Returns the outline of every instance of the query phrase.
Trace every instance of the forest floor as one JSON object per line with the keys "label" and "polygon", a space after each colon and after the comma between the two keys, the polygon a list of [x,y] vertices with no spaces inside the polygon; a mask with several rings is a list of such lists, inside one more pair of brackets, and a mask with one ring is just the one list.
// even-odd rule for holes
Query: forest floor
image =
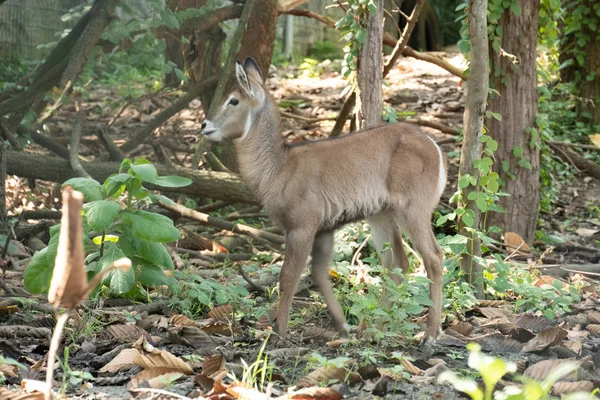
{"label": "forest floor", "polygon": [[[580,371],[565,384],[553,387],[556,394],[575,389],[590,391],[600,385],[600,293],[596,282],[600,260],[600,182],[577,173],[574,179],[562,184],[553,212],[540,215],[541,238],[530,251],[507,253],[514,265],[519,263],[535,273],[529,302],[558,302],[557,296],[544,297],[541,290],[557,293],[577,292],[579,299],[568,305],[569,311],[553,319],[542,313],[522,313],[523,301],[511,298],[460,304],[461,314],[452,313],[454,299],[447,299],[444,333],[433,347],[420,347],[419,337],[387,336],[377,342],[353,337],[341,340],[330,328],[326,309],[307,278],[295,299],[290,336],[286,339],[268,341],[270,320],[239,314],[235,303],[250,304],[229,295],[230,302],[214,307],[201,318],[181,315],[172,310],[201,310],[185,292],[164,296],[162,290],[150,290],[147,305],[122,299],[98,298],[86,301],[67,323],[64,343],[68,352],[57,353],[65,361],[55,372],[59,383],[55,389],[74,399],[158,398],[165,399],[206,398],[214,399],[286,397],[304,399],[371,398],[384,395],[391,399],[456,399],[464,397],[447,384],[437,384],[437,376],[447,369],[478,379],[480,375],[467,367],[469,341],[478,343],[485,352],[515,362],[520,373],[541,380],[558,365],[569,359],[577,361]],[[6,389],[17,390],[23,379],[43,380],[50,336],[55,323],[53,311],[42,296],[32,296],[23,289],[23,270],[33,251],[42,249],[48,239],[47,228],[58,221],[22,220],[19,233],[7,252],[17,265],[6,265],[0,288],[0,356],[20,361],[24,369],[0,363],[7,382],[0,389],[0,398],[11,398]],[[238,263],[252,271],[249,277],[261,286],[274,286],[282,257],[227,231],[207,230],[190,220],[178,219],[175,224],[184,230],[185,239],[175,246],[193,250],[188,259],[173,252],[177,269],[220,283],[217,292],[237,283],[253,290],[237,273]],[[321,64],[302,67],[282,67],[274,69],[267,84],[285,112],[284,133],[290,142],[326,138],[342,105],[339,95],[346,82],[329,66]],[[458,78],[431,64],[404,58],[389,76],[384,92],[386,101],[414,121],[430,121],[446,127],[448,132],[462,128],[464,94]],[[88,99],[78,99],[87,116],[80,154],[92,160],[103,159],[103,148],[92,132],[110,123],[110,134],[116,143],[122,142],[174,99],[166,93],[136,102],[122,110],[109,99],[123,98],[123,88],[91,87]],[[171,153],[176,163],[188,166],[203,116],[199,102],[195,101],[159,129],[154,139]],[[15,215],[23,211],[59,210],[59,189],[43,182],[32,187],[24,178],[8,177],[8,209]],[[460,146],[451,140],[455,135],[424,127],[448,155],[449,181],[441,206],[452,209],[449,200],[455,190]],[[74,105],[66,104],[46,124],[53,139],[66,145],[76,113]],[[214,253],[193,243],[199,233],[236,254],[255,254],[253,260],[205,263]],[[229,205],[217,212],[222,218],[265,226],[266,219],[260,210]],[[254,292],[252,304],[268,309],[277,296]],[[142,145],[128,156],[158,160],[151,145]],[[266,358],[273,369],[263,378],[260,363],[250,368],[244,366]],[[460,54],[444,53],[451,63],[464,66]],[[254,384],[269,387],[267,396],[251,389]],[[35,381],[26,380],[23,386],[26,391]],[[544,253],[544,269],[537,263]],[[498,386],[510,385],[509,379]]]}

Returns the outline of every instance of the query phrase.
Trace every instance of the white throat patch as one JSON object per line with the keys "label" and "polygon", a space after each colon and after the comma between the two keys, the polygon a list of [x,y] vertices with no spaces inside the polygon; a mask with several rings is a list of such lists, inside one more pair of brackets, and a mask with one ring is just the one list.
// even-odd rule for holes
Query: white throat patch
{"label": "white throat patch", "polygon": [[244,130],[243,135],[242,133],[241,139],[245,138],[248,135],[252,128],[253,122],[252,114],[250,113],[249,113],[245,123]]}

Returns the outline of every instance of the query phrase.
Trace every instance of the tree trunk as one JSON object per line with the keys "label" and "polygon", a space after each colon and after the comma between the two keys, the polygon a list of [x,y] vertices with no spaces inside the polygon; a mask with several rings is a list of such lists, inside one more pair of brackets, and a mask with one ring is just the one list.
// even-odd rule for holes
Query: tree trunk
{"label": "tree trunk", "polygon": [[[459,176],[469,175],[477,177],[478,173],[473,163],[481,158],[481,140],[489,85],[488,56],[487,9],[487,0],[468,0],[468,17],[471,53],[470,74],[467,83],[467,93],[464,117],[464,134],[459,171]],[[461,261],[461,268],[468,282],[473,286],[477,298],[483,298],[484,294],[482,266],[478,264],[475,257],[481,254],[479,241],[475,234],[466,229],[463,218],[461,218],[460,233],[468,239],[468,254],[464,255]],[[475,203],[467,200],[470,189],[464,188],[462,194],[462,200],[460,206],[473,212],[473,227],[478,231],[480,219],[480,212]]]}
{"label": "tree trunk", "polygon": [[361,128],[370,128],[381,124],[383,109],[382,79],[383,69],[382,47],[383,35],[383,0],[375,0],[376,12],[367,16],[367,37],[359,52],[358,69],[357,76],[358,80],[357,101],[360,107],[359,117],[358,121]]}
{"label": "tree trunk", "polygon": [[6,151],[4,145],[4,141],[0,139],[0,234],[8,233],[8,222],[6,206],[6,193],[5,189],[6,175],[6,168],[7,164],[6,157]]}
{"label": "tree trunk", "polygon": [[[221,172],[209,172],[155,164],[159,175],[177,175],[187,177],[192,180],[192,184],[182,188],[163,188],[145,184],[149,188],[201,197],[251,204],[259,204],[248,187],[243,183],[238,175]],[[7,174],[33,179],[37,179],[61,183],[79,175],[69,166],[69,161],[64,159],[23,152],[6,151]],[[120,162],[82,162],[82,166],[97,181],[102,182],[109,176],[119,171]]]}
{"label": "tree trunk", "polygon": [[502,116],[502,121],[492,118],[488,118],[487,125],[491,137],[499,143],[494,168],[503,182],[502,191],[508,193],[511,197],[501,197],[499,204],[507,211],[503,213],[490,213],[488,226],[498,226],[505,232],[516,232],[527,242],[531,243],[534,238],[539,207],[539,152],[540,140],[538,134],[532,135],[538,107],[536,68],[536,54],[539,0],[520,0],[521,13],[519,17],[509,10],[505,10],[499,23],[504,33],[501,46],[504,51],[516,57],[516,62],[509,56],[492,54],[492,87],[499,91],[500,95],[490,96],[489,110]]}
{"label": "tree trunk", "polygon": [[[256,2],[250,12],[249,18],[241,40],[241,45],[236,56],[237,60],[241,60],[249,56],[255,59],[265,80],[268,78],[268,73],[271,63],[274,45],[278,13],[278,4],[277,0],[262,0]],[[226,141],[222,152],[218,156],[222,163],[229,169],[233,171],[238,171],[234,145]],[[220,101],[222,94],[216,89],[214,101]],[[229,86],[234,75],[230,74],[223,87]],[[211,103],[211,109],[216,106]]]}

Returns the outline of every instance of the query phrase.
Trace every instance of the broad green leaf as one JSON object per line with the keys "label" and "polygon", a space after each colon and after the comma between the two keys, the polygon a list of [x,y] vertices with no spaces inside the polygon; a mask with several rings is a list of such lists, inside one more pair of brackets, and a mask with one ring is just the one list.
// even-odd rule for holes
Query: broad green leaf
{"label": "broad green leaf", "polygon": [[130,167],[134,174],[138,176],[143,181],[153,183],[158,179],[158,174],[155,167],[151,164],[142,164],[138,165],[132,164]]}
{"label": "broad green leaf", "polygon": [[[159,195],[151,193],[149,193],[148,198],[154,203],[163,203],[169,205],[173,205],[177,204],[174,201],[167,197],[163,195]],[[192,207],[190,208],[194,208],[196,207]]]}
{"label": "broad green leaf", "polygon": [[176,188],[177,187],[184,187],[190,185],[192,182],[192,180],[188,178],[177,176],[160,176],[151,183],[164,187]]}
{"label": "broad green leaf", "polygon": [[363,44],[366,39],[367,35],[367,30],[363,28],[361,28],[355,33],[355,37],[358,42],[358,43]]}
{"label": "broad green leaf", "polygon": [[[105,278],[104,283],[109,286],[110,292],[118,294],[122,294],[128,292],[135,284],[135,275],[132,267],[129,271],[114,270],[108,273],[107,277]],[[122,251],[116,244],[109,242],[105,243],[105,251],[103,257],[98,262],[103,270],[111,266],[118,259],[125,257],[125,255]]]}
{"label": "broad green leaf", "polygon": [[83,206],[87,222],[90,228],[96,231],[101,232],[107,229],[115,220],[120,210],[120,206],[117,202],[109,200],[101,200],[88,203]]}
{"label": "broad green leaf", "polygon": [[60,224],[50,228],[50,232],[51,236],[47,248],[46,257],[46,261],[48,265],[50,265],[53,269],[57,253],[59,240]]}
{"label": "broad green leaf", "polygon": [[24,283],[25,287],[29,292],[37,294],[46,293],[49,288],[52,276],[54,263],[48,265],[47,258],[47,253],[48,247],[35,253],[31,259],[24,272]]}
{"label": "broad green leaf", "polygon": [[155,213],[143,211],[137,211],[133,212],[122,212],[121,214],[122,218],[132,226],[132,232],[134,236],[143,239],[153,242],[170,242],[179,240],[180,236],[180,232],[173,224],[173,222],[168,217]]}
{"label": "broad green leaf", "polygon": [[469,177],[471,177],[467,174],[461,176],[458,181],[458,187],[461,189],[463,189],[469,186]]}
{"label": "broad green leaf", "polygon": [[[15,243],[9,242],[8,249],[8,254],[11,255],[9,254],[19,253],[20,251],[19,247],[14,244]],[[6,246],[7,235],[3,234],[0,234],[0,249],[2,249]]]}
{"label": "broad green leaf", "polygon": [[474,218],[471,213],[469,213],[465,212],[462,216],[461,219],[464,224],[468,227],[472,227],[474,224]]}
{"label": "broad green leaf", "polygon": [[71,186],[73,189],[82,193],[86,202],[104,199],[104,196],[102,190],[102,185],[97,181],[93,179],[77,177],[70,179],[63,183],[62,187]]}
{"label": "broad green leaf", "polygon": [[146,240],[142,239],[135,239],[135,245],[137,250],[142,257],[147,261],[157,266],[164,268],[173,269],[174,267],[172,260],[164,245],[162,243],[150,242]]}
{"label": "broad green leaf", "polygon": [[163,285],[172,286],[176,284],[176,280],[172,278],[167,277],[164,272],[161,268],[155,265],[142,265],[139,270],[138,280],[141,285],[148,286],[156,286]]}

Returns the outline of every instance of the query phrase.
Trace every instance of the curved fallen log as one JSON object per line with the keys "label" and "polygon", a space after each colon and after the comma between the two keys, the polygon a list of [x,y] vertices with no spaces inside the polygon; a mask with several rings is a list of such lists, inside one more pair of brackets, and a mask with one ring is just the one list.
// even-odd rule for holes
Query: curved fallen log
{"label": "curved fallen log", "polygon": [[[186,177],[192,180],[192,184],[186,187],[178,188],[164,188],[148,185],[146,186],[159,190],[209,198],[251,204],[260,204],[238,175],[232,173],[200,171],[187,168],[175,167],[155,164],[159,175],[177,175]],[[63,159],[25,152],[6,151],[7,174],[29,178],[57,182],[63,182],[78,175],[71,167],[68,161]],[[118,172],[120,163],[114,162],[94,162],[88,163],[82,162],[82,166],[88,171],[93,178],[102,182],[110,175]]]}

